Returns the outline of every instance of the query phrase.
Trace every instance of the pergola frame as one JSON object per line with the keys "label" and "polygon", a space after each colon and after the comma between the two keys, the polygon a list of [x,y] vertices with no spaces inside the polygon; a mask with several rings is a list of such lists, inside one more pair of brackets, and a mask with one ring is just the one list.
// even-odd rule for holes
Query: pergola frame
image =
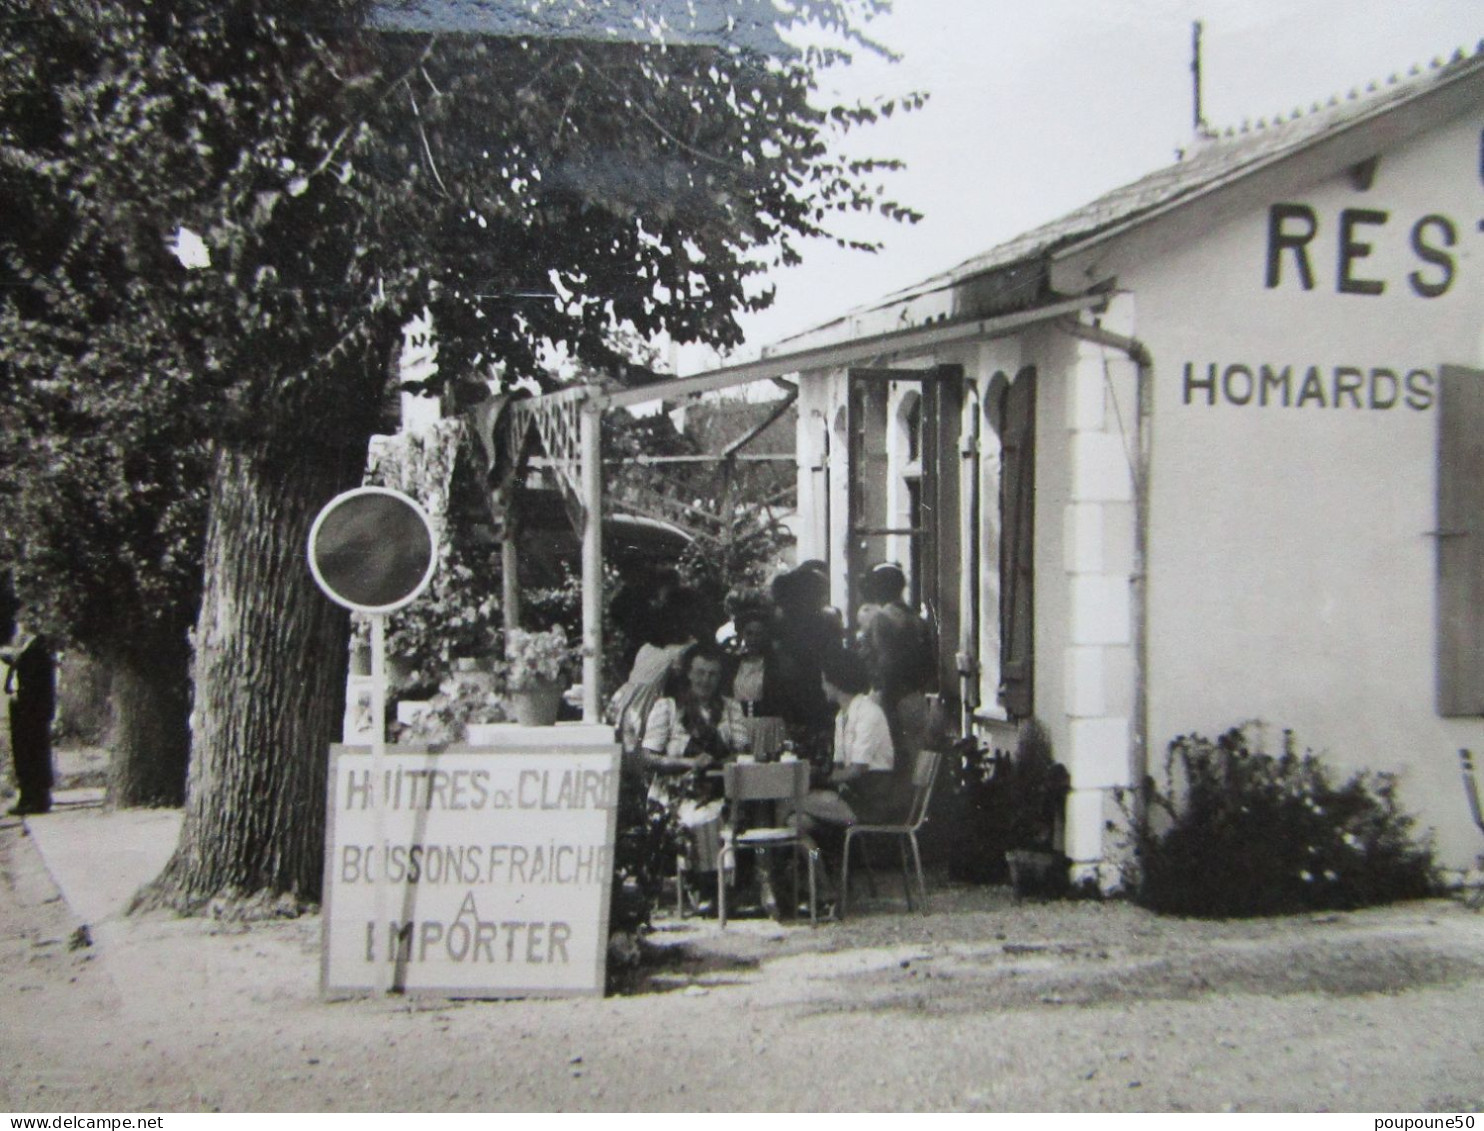
{"label": "pergola frame", "polygon": [[[896,356],[961,342],[1001,337],[1027,325],[1078,312],[1106,301],[1104,296],[1090,295],[1000,316],[943,322],[790,352],[663,383],[609,391],[595,386],[579,386],[509,403],[502,418],[505,447],[515,460],[514,480],[518,483],[525,475],[525,452],[532,429],[540,437],[552,469],[576,517],[581,532],[583,722],[601,723],[602,593],[603,560],[601,519],[603,494],[601,420],[607,410],[653,401],[687,398],[740,385],[868,363],[881,364]],[[505,515],[501,516],[505,628],[519,626],[520,606],[512,491],[504,500]],[[734,444],[723,459],[741,445]]]}

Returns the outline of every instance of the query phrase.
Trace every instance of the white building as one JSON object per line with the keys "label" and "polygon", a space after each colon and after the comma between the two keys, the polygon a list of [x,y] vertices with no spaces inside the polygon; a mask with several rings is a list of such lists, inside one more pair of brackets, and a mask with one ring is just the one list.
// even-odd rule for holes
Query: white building
{"label": "white building", "polygon": [[1288,120],[1201,142],[1178,163],[932,279],[778,347],[772,368],[799,374],[800,556],[830,561],[838,606],[853,608],[852,579],[877,560],[899,560],[939,625],[942,687],[969,726],[1002,742],[1022,719],[1040,718],[1073,777],[1066,850],[1086,873],[1109,858],[1110,791],[1159,766],[1171,738],[1258,719],[1295,733],[1337,767],[1396,771],[1403,804],[1436,831],[1440,861],[1466,868],[1482,848],[1459,789],[1457,748],[1484,747],[1484,373],[1484,286],[1484,57],[1477,55]]}

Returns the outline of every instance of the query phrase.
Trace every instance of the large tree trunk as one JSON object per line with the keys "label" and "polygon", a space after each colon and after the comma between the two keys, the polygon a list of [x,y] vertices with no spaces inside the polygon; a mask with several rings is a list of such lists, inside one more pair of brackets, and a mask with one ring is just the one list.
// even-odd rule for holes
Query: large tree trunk
{"label": "large tree trunk", "polygon": [[108,788],[108,803],[119,808],[180,806],[185,799],[190,738],[190,648],[184,637],[157,641],[147,648],[115,652],[109,659],[112,674],[110,692],[113,718]]}
{"label": "large tree trunk", "polygon": [[136,906],[169,906],[192,912],[215,900],[247,913],[317,902],[321,893],[328,745],[337,738],[342,719],[347,659],[347,613],[317,590],[306,561],[306,540],[315,515],[336,493],[356,483],[364,465],[364,448],[335,457],[319,446],[292,455],[260,449],[221,449],[215,458],[205,559],[205,582],[195,644],[193,744],[185,819],[177,851],[161,876],[136,899]]}

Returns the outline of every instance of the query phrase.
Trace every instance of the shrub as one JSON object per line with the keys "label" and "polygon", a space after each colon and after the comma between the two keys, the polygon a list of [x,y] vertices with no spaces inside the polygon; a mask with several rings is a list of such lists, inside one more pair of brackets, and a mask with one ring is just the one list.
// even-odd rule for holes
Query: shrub
{"label": "shrub", "polygon": [[965,737],[953,746],[945,771],[952,770],[952,778],[945,772],[934,805],[943,815],[928,822],[924,830],[925,854],[945,858],[951,879],[979,884],[1004,882],[1008,875],[1004,854],[1009,847],[1005,826],[1000,819],[1003,775],[1000,771],[1009,756],[995,753],[973,737]]}
{"label": "shrub", "polygon": [[[648,928],[662,895],[666,879],[675,873],[675,861],[682,842],[678,824],[670,807],[650,795],[639,761],[626,756],[620,781],[609,927],[610,937],[609,990],[613,991],[628,972],[621,967],[638,959],[638,940]],[[628,940],[615,946],[614,940]]]}
{"label": "shrub", "polygon": [[[502,616],[499,600],[500,582],[494,554],[456,543],[446,550],[427,592],[409,605],[387,616],[387,657],[400,662],[406,673],[392,676],[393,691],[411,697],[430,694],[461,658],[488,659],[497,653],[498,632]],[[369,642],[369,619],[355,613],[353,619],[358,642]]]}
{"label": "shrub", "polygon": [[1320,758],[1308,750],[1298,755],[1292,732],[1284,730],[1283,753],[1275,757],[1253,750],[1246,728],[1237,726],[1214,741],[1196,734],[1177,737],[1169,746],[1162,787],[1147,779],[1139,808],[1132,812],[1127,792],[1118,798],[1132,829],[1131,889],[1137,902],[1156,911],[1204,917],[1240,917],[1359,907],[1425,896],[1436,886],[1431,843],[1413,838],[1414,820],[1398,806],[1393,775],[1361,771],[1338,785]]}
{"label": "shrub", "polygon": [[[417,500],[428,513],[438,537],[438,564],[428,588],[417,600],[387,616],[387,657],[397,662],[390,681],[395,695],[410,698],[430,697],[460,658],[486,660],[495,656],[502,622],[500,553],[480,536],[469,516],[483,511],[483,478],[471,437],[462,418],[450,418],[423,429],[374,439],[368,458],[366,482],[399,490]],[[356,642],[369,643],[369,619],[357,613],[352,619]]]}

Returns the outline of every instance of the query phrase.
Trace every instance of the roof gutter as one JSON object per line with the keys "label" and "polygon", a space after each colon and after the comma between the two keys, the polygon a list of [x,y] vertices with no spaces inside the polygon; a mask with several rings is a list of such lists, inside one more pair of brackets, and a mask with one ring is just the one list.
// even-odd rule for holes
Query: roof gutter
{"label": "roof gutter", "polygon": [[1087,294],[1035,308],[994,317],[937,323],[793,351],[688,377],[610,392],[591,391],[591,401],[607,408],[698,394],[812,370],[839,368],[900,354],[918,352],[960,342],[1006,336],[1025,326],[1104,306],[1108,300],[1105,294]]}

